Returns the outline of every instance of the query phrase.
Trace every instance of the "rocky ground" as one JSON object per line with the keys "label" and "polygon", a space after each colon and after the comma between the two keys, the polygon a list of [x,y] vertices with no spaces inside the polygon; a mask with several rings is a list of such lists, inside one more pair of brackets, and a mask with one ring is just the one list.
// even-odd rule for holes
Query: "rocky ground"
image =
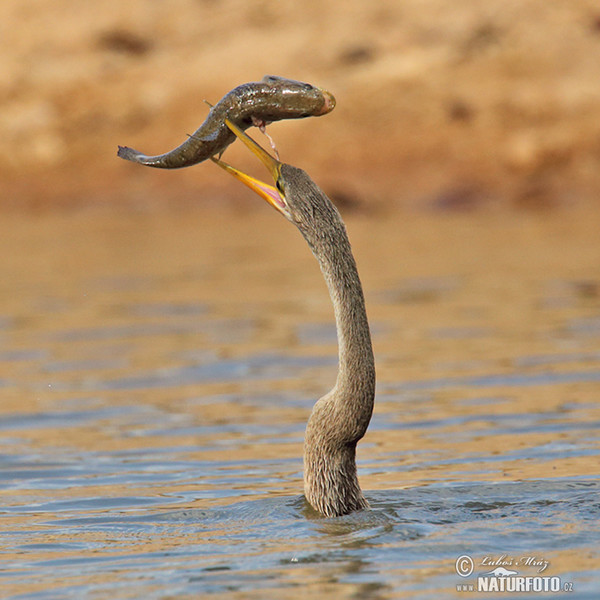
{"label": "rocky ground", "polygon": [[[600,7],[596,0],[479,0],[333,1],[216,0],[105,0],[93,3],[74,0],[3,0],[0,9],[0,201],[5,209],[67,207],[114,204],[137,208],[246,202],[248,198],[211,163],[175,172],[160,172],[116,159],[117,144],[130,145],[148,153],[160,153],[175,147],[206,118],[204,99],[214,102],[239,83],[260,79],[266,72],[309,81],[333,91],[339,104],[333,113],[323,118],[273,124],[270,129],[284,160],[304,167],[340,204],[361,209],[431,207],[460,210],[513,207],[539,209],[577,204],[594,209],[600,189]],[[260,168],[239,149],[231,149],[227,159],[260,174]]]}

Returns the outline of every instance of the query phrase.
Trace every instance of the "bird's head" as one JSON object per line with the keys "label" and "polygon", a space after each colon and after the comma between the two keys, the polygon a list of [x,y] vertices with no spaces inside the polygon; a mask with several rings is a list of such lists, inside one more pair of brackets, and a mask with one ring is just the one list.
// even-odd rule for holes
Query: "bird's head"
{"label": "bird's head", "polygon": [[339,222],[339,215],[337,210],[328,198],[303,170],[278,160],[271,155],[231,121],[226,119],[226,124],[239,139],[260,159],[270,172],[274,181],[274,186],[259,180],[214,157],[211,159],[217,164],[247,186],[264,199],[297,227],[310,242],[311,234],[319,227],[323,227],[326,223]]}

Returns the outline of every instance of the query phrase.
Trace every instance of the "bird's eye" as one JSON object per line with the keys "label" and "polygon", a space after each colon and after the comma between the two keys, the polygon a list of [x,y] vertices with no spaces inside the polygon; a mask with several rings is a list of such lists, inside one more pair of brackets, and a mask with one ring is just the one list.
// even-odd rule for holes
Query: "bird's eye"
{"label": "bird's eye", "polygon": [[282,184],[280,179],[279,178],[276,182],[276,187],[279,192],[283,197],[284,195],[284,193],[283,184]]}

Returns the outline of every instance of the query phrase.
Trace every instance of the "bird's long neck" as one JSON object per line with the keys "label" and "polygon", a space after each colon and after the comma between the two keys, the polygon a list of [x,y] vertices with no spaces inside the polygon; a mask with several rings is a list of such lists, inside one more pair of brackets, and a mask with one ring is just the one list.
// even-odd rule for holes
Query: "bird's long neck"
{"label": "bird's long neck", "polygon": [[340,228],[335,230],[335,244],[326,244],[331,252],[317,252],[316,255],[326,282],[334,308],[339,350],[339,370],[335,389],[341,401],[353,404],[355,409],[360,409],[356,404],[367,404],[372,408],[375,380],[375,370],[370,331],[365,306],[363,291],[356,265],[344,225],[340,222]]}
{"label": "bird's long neck", "polygon": [[356,443],[364,436],[372,415],[375,387],[375,367],[370,334],[362,288],[344,225],[340,219],[334,226],[320,233],[317,239],[309,240],[313,252],[318,260],[329,290],[335,313],[339,348],[339,370],[335,387],[316,403],[307,426],[305,441],[304,465],[305,494],[312,506],[327,516],[342,515],[368,506],[359,486],[356,472],[355,453]]}

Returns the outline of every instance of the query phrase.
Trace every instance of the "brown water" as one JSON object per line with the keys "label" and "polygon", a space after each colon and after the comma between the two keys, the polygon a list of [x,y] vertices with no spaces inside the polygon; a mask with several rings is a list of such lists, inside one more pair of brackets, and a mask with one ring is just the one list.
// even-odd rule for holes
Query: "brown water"
{"label": "brown water", "polygon": [[[527,556],[550,562],[541,575],[560,577],[561,586],[573,586],[572,598],[595,598],[600,585],[600,403],[600,217],[575,213],[488,215],[386,215],[346,219],[365,288],[378,366],[378,393],[373,423],[358,450],[359,476],[374,510],[338,519],[319,519],[306,508],[301,495],[301,457],[304,426],[314,400],[331,388],[336,372],[336,343],[331,306],[316,263],[294,228],[267,208],[244,216],[224,212],[148,215],[93,214],[3,218],[0,228],[2,267],[0,285],[0,586],[2,598],[299,598],[301,593],[328,598],[414,598],[465,597],[455,586],[477,583],[476,574],[491,571],[490,561],[506,555],[504,566],[528,577],[539,569],[516,561]],[[473,557],[476,572],[465,579],[457,575],[454,562],[463,554]]]}

